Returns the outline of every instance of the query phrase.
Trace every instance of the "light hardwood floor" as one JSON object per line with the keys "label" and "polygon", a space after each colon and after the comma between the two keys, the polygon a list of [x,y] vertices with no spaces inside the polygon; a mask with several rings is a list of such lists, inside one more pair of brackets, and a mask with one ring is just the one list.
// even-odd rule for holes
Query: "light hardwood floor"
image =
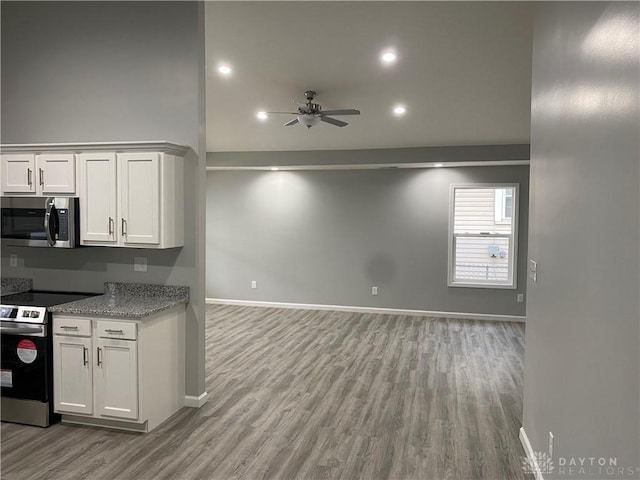
{"label": "light hardwood floor", "polygon": [[206,386],[212,397],[202,409],[184,409],[152,433],[146,435],[59,424],[46,429],[3,423],[1,430],[1,467],[4,480],[139,479],[389,479],[406,480],[473,479],[507,480],[523,479],[518,431],[521,423],[524,337],[524,324],[373,314],[294,310],[208,305],[207,309]]}

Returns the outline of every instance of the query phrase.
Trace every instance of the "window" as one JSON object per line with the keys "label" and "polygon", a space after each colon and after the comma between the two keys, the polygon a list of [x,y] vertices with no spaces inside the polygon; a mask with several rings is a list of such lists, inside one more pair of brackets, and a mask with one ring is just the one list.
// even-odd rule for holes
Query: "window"
{"label": "window", "polygon": [[450,201],[449,254],[449,286],[497,288],[516,288],[516,256],[517,234],[518,184],[474,184],[472,185],[452,185]]}
{"label": "window", "polygon": [[497,188],[494,190],[495,194],[495,224],[511,224],[513,208],[513,188]]}

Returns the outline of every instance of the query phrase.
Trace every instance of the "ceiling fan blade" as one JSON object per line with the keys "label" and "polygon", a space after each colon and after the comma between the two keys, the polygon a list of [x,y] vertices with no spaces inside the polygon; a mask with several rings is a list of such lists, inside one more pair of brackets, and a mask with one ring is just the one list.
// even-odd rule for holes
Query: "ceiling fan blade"
{"label": "ceiling fan blade", "polygon": [[325,116],[320,116],[320,120],[331,124],[339,127],[343,127],[349,124],[340,120]]}
{"label": "ceiling fan blade", "polygon": [[274,112],[270,111],[268,112],[264,112],[267,114],[284,114],[293,115],[297,115],[300,113],[296,112]]}
{"label": "ceiling fan blade", "polygon": [[340,110],[324,110],[320,113],[323,115],[360,115],[360,111],[356,109],[342,109]]}
{"label": "ceiling fan blade", "polygon": [[282,125],[285,126],[289,126],[294,125],[299,122],[298,118],[297,117]]}

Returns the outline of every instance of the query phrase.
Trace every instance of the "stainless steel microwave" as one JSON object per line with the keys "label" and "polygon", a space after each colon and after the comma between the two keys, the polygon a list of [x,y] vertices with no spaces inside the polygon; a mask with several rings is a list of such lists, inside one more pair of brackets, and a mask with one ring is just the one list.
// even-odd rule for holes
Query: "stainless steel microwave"
{"label": "stainless steel microwave", "polygon": [[75,197],[2,197],[0,201],[1,205],[1,236],[3,245],[67,248],[74,248],[79,246],[79,199]]}

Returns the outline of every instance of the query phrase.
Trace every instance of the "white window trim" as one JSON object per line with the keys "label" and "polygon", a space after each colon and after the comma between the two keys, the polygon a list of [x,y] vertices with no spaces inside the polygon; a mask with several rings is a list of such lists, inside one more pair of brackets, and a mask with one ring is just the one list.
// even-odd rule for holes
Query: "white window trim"
{"label": "white window trim", "polygon": [[[448,286],[453,287],[476,288],[501,289],[517,289],[517,272],[518,258],[517,254],[519,223],[519,183],[465,183],[463,184],[451,184],[449,198],[449,218],[448,241]],[[513,219],[513,224],[512,245],[509,246],[512,253],[510,267],[512,271],[512,284],[490,284],[462,282],[458,282],[454,281],[454,270],[455,266],[454,251],[454,244],[456,236],[454,233],[454,208],[455,190],[462,188],[514,188],[514,195],[512,211]],[[504,236],[504,234],[476,234],[479,236]],[[470,236],[475,234],[462,234],[462,236]]]}

